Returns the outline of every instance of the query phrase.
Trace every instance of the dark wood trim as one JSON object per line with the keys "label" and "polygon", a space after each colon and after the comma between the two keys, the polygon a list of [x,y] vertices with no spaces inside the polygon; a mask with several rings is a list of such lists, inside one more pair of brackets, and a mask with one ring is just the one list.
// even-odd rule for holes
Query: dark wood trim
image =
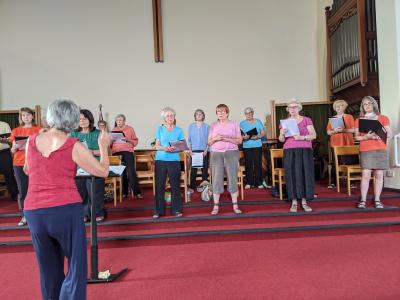
{"label": "dark wood trim", "polygon": [[158,63],[160,62],[164,62],[163,44],[162,23],[161,2],[161,0],[153,0],[152,2],[153,16],[153,26],[154,48],[154,52],[155,62]]}

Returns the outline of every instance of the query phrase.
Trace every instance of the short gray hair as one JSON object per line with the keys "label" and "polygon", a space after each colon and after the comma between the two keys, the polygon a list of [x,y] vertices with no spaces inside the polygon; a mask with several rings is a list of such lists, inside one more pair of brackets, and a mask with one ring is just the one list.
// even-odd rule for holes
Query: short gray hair
{"label": "short gray hair", "polygon": [[176,113],[174,109],[170,107],[166,107],[162,109],[161,114],[161,116],[164,120],[165,118],[165,116],[167,112],[172,112],[175,117],[176,115]]}
{"label": "short gray hair", "polygon": [[54,101],[48,106],[46,116],[46,120],[50,128],[55,128],[65,132],[69,132],[79,127],[80,112],[80,108],[71,100],[63,99],[59,99]]}
{"label": "short gray hair", "polygon": [[126,120],[126,118],[124,114],[118,114],[115,118],[115,119],[120,118],[122,118],[125,122]]}
{"label": "short gray hair", "polygon": [[254,112],[254,109],[251,107],[246,107],[244,110],[244,114],[251,113],[249,112]]}
{"label": "short gray hair", "polygon": [[345,111],[348,106],[348,104],[345,100],[341,99],[337,99],[339,100],[334,101],[332,107],[333,105],[333,109],[335,110],[337,105],[342,104],[344,105],[344,109]]}
{"label": "short gray hair", "polygon": [[292,100],[291,98],[287,104],[286,111],[289,111],[288,107],[290,106],[288,105],[295,104],[298,106],[300,112],[302,109],[302,105],[300,101],[295,98],[292,98]]}

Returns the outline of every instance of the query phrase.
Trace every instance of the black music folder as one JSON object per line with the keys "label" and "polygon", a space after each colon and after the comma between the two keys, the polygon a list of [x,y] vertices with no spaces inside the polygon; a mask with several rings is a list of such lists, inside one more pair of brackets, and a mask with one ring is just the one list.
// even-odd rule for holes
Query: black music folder
{"label": "black music folder", "polygon": [[359,119],[359,132],[364,133],[372,132],[378,135],[382,141],[386,144],[387,138],[387,132],[386,130],[378,120],[366,119]]}
{"label": "black music folder", "polygon": [[30,137],[28,136],[16,136],[15,139],[15,141],[21,141],[26,140]]}
{"label": "black music folder", "polygon": [[245,133],[242,129],[241,132],[241,133],[243,136],[246,135],[250,136],[250,138],[253,136],[257,136],[258,134],[257,130],[254,126],[254,128],[246,132]]}
{"label": "black music folder", "polygon": [[179,140],[177,141],[173,141],[169,142],[170,146],[175,148],[175,151],[178,152],[180,151],[189,150],[188,146],[185,140]]}

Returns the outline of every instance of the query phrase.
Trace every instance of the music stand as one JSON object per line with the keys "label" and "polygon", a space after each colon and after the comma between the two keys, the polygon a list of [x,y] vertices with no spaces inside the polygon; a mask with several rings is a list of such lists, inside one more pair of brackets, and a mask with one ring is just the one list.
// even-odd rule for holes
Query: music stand
{"label": "music stand", "polygon": [[[128,270],[128,268],[124,268],[120,271],[118,273],[112,274],[107,278],[98,278],[98,250],[97,231],[97,227],[95,205],[95,176],[88,175],[90,176],[77,176],[81,178],[91,178],[91,192],[90,190],[91,196],[91,237],[90,260],[90,276],[87,280],[87,283],[103,283],[112,282],[116,280],[123,274]],[[121,175],[110,172],[109,177],[116,177]]]}

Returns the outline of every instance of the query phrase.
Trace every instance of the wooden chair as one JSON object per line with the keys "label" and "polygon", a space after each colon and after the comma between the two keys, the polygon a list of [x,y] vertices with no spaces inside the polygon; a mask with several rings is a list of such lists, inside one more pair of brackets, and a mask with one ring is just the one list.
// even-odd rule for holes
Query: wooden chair
{"label": "wooden chair", "polygon": [[244,159],[244,155],[243,151],[240,151],[239,165],[238,170],[238,188],[240,188],[241,195],[241,199],[244,200],[244,183],[245,171],[245,167],[243,164]]}
{"label": "wooden chair", "polygon": [[[113,192],[114,202],[114,206],[116,206],[117,202],[117,189],[119,189],[119,196],[120,204],[122,201],[122,176],[117,176],[119,177],[107,177],[105,180],[105,191],[111,191]],[[121,156],[109,156],[109,161],[110,165],[121,165],[122,161],[122,160]]]}
{"label": "wooden chair", "polygon": [[[153,191],[153,195],[155,195],[155,185],[154,164],[154,155],[153,153],[150,153],[146,154],[135,154],[135,160],[136,172],[138,180],[141,185],[147,184],[151,184],[152,186]],[[138,170],[138,165],[140,164],[142,168],[143,166],[143,170]]]}
{"label": "wooden chair", "polygon": [[270,149],[271,168],[272,182],[272,186],[275,186],[275,183],[278,182],[279,190],[279,194],[280,200],[283,200],[283,184],[285,183],[284,178],[285,171],[284,168],[280,168],[276,167],[276,160],[279,159],[283,160],[283,149]]}
{"label": "wooden chair", "polygon": [[357,155],[359,156],[359,145],[353,145],[351,146],[337,146],[333,147],[335,168],[336,168],[336,176],[337,192],[340,192],[340,179],[346,179],[347,183],[347,189],[348,195],[351,195],[351,182],[356,180],[361,181],[362,175],[361,177],[362,170],[360,164],[354,164],[348,165],[340,163],[340,157],[344,156]]}

